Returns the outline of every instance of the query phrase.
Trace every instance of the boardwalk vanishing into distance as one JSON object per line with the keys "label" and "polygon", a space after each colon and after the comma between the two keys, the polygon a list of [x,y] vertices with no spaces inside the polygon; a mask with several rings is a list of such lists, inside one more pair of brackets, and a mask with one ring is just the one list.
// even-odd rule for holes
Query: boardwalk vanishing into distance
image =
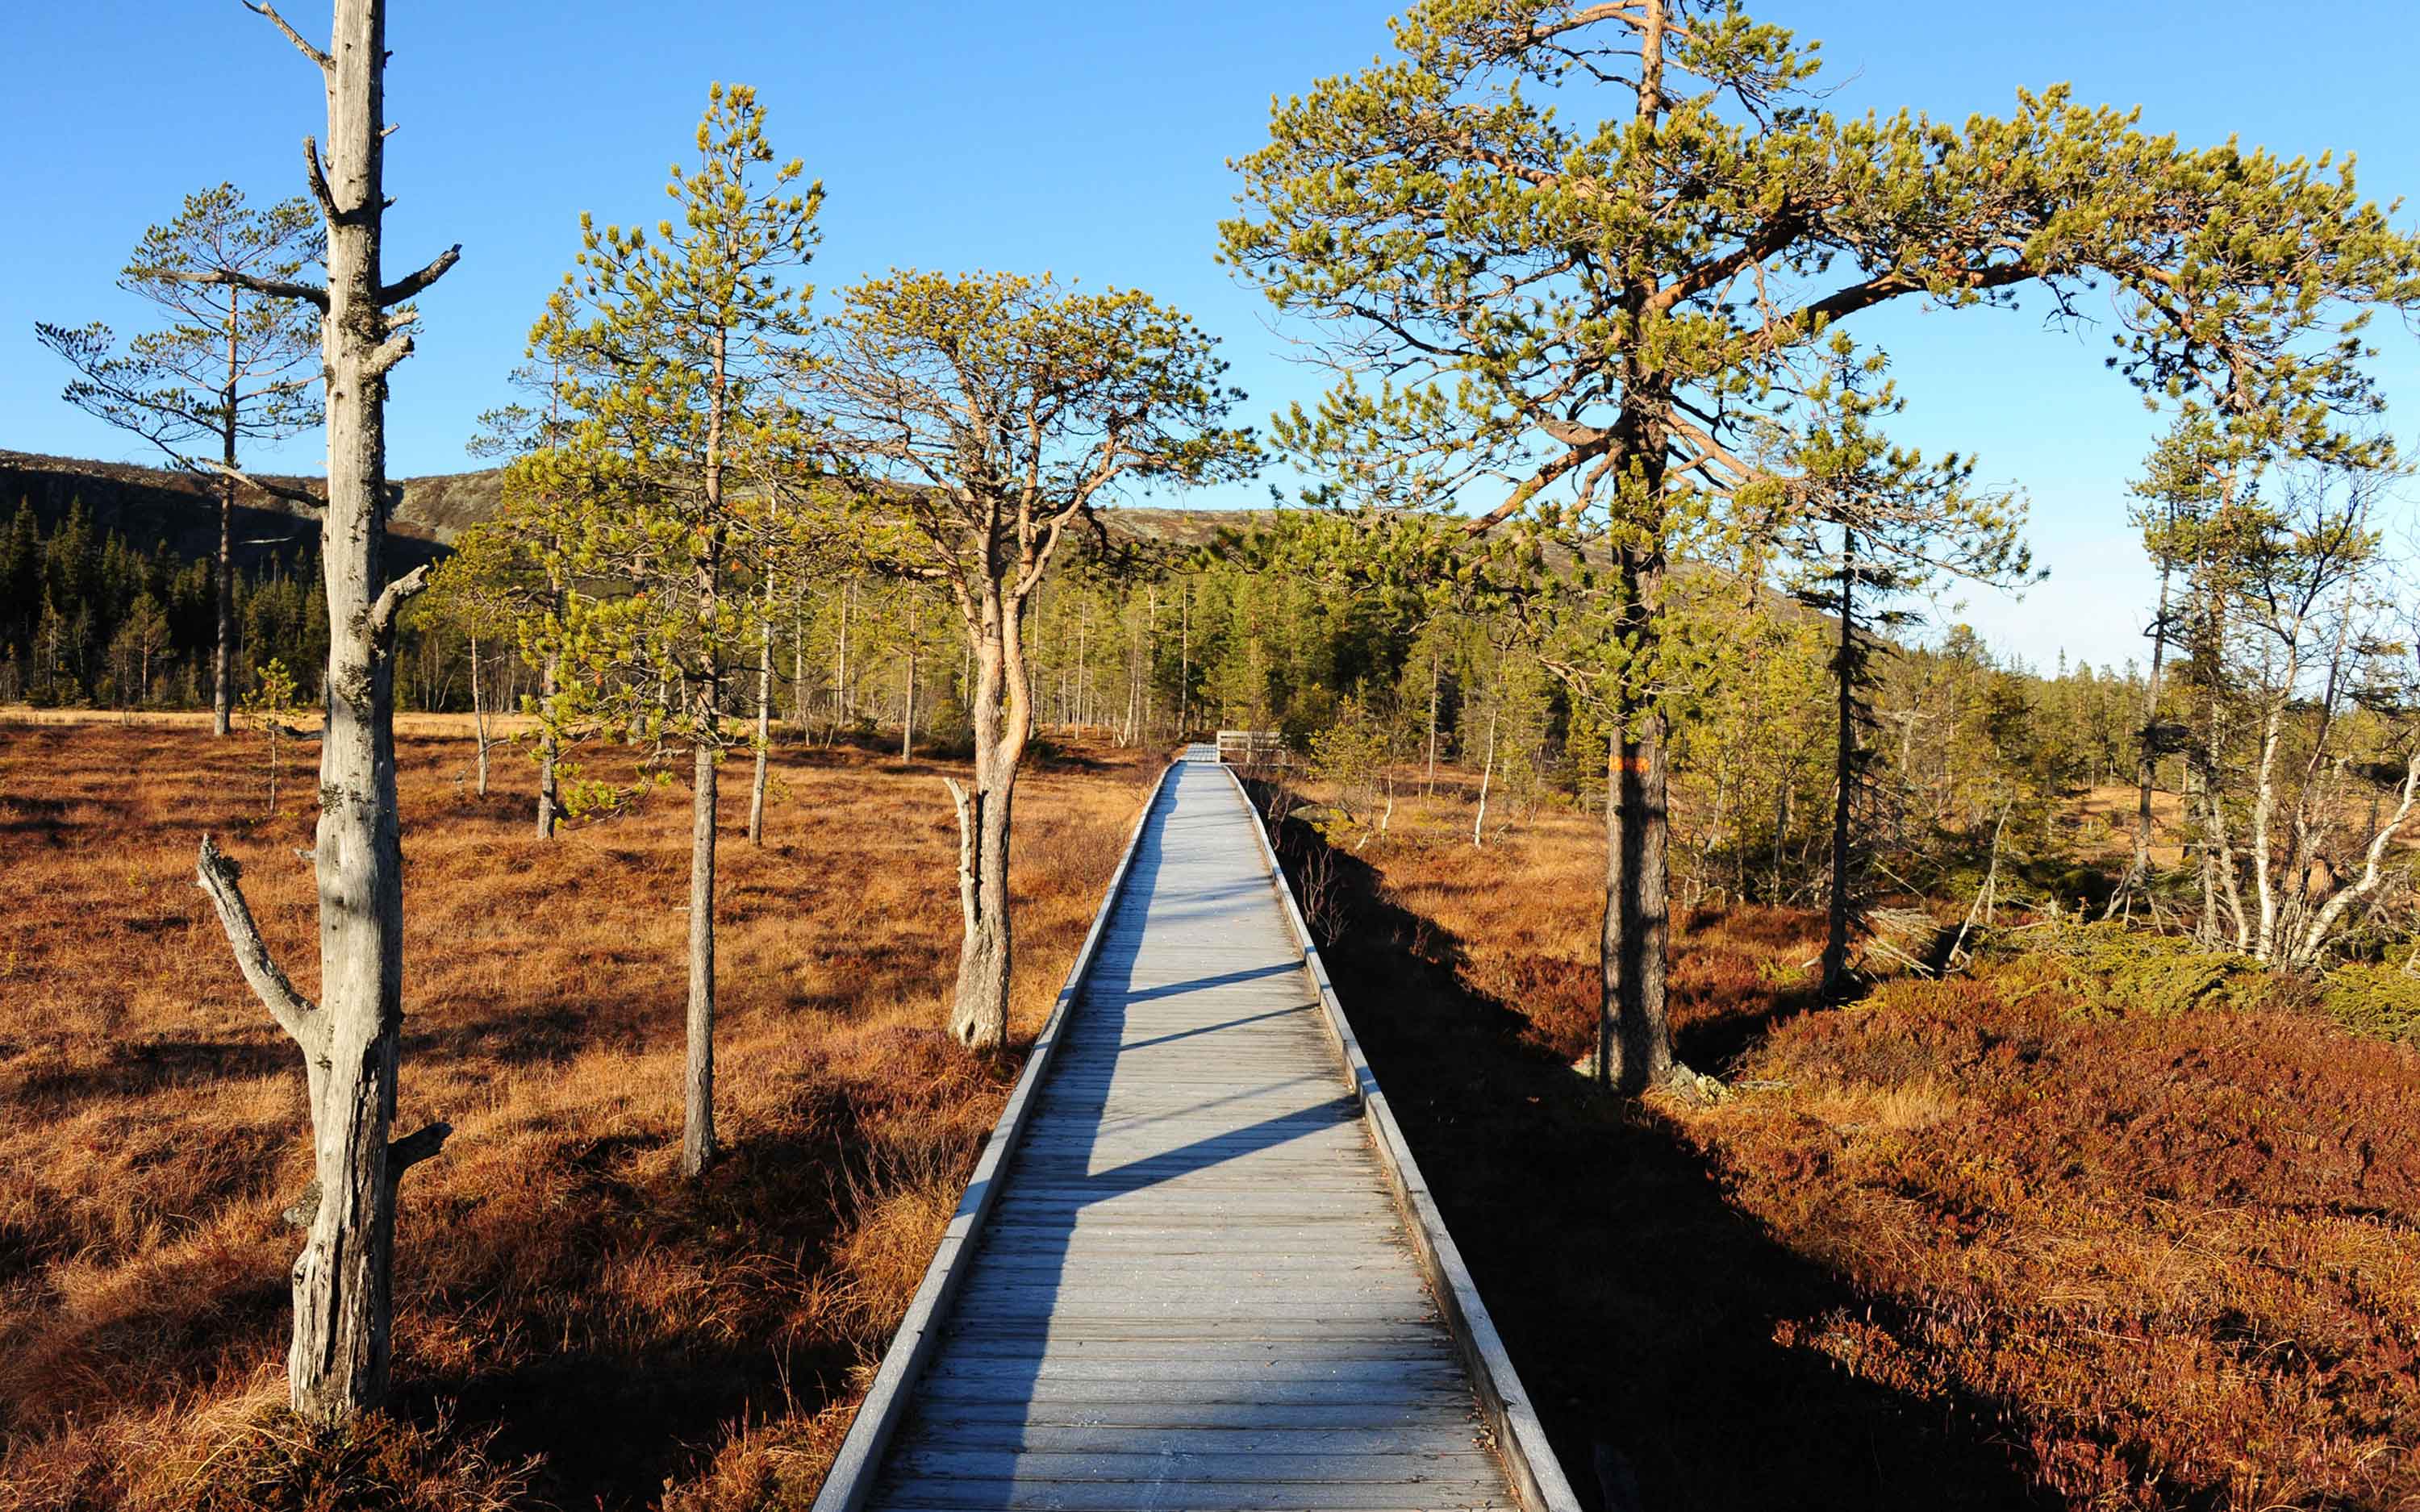
{"label": "boardwalk vanishing into distance", "polygon": [[[1032,1105],[976,1180],[1000,1182],[985,1221],[942,1256],[955,1296],[903,1330],[818,1509],[1361,1509],[1511,1508],[1521,1504],[1447,1313],[1441,1312],[1325,1015],[1319,989],[1277,889],[1256,819],[1230,773],[1196,750],[1164,779],[1142,825],[1045,1068],[1023,1090]],[[920,1369],[908,1356],[917,1328],[928,1328]]]}

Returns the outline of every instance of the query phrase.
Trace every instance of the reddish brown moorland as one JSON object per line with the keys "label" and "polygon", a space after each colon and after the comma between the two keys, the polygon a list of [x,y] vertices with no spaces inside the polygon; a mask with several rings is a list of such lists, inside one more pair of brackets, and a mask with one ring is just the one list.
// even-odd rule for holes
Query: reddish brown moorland
{"label": "reddish brown moorland", "polygon": [[[545,844],[531,837],[527,765],[502,750],[490,797],[470,791],[466,738],[410,734],[398,753],[408,862],[405,1125],[441,1114],[458,1129],[442,1158],[411,1174],[399,1224],[396,1417],[344,1444],[303,1449],[278,1415],[291,1234],[278,1215],[309,1179],[296,1057],[245,990],[192,872],[204,829],[240,860],[260,924],[306,994],[316,976],[308,744],[288,769],[282,813],[265,816],[261,745],[179,727],[0,722],[0,1504],[11,1506],[497,1505],[738,1507],[813,1493],[863,1376],[902,1313],[1014,1070],[977,1066],[939,1032],[955,949],[954,829],[934,764],[783,750],[765,849],[744,843],[744,763],[726,804],[721,915],[720,1116],[729,1155],[693,1188],[675,1180],[688,808],[682,788]],[[1154,767],[1140,756],[1104,753],[1047,764],[1021,784],[1016,1034],[1031,1037],[1074,955]]]}
{"label": "reddish brown moorland", "polygon": [[[1952,981],[1897,980],[1845,1009],[1820,1010],[1807,992],[1821,917],[1761,909],[1690,917],[1677,930],[1673,1008],[1678,1053],[1733,1084],[1726,1101],[1698,1108],[1661,1096],[1628,1111],[1602,1101],[1568,1068],[1592,1045],[1602,836],[1589,817],[1550,809],[1473,850],[1466,804],[1400,807],[1390,835],[1325,852],[1339,937],[1327,955],[1350,1011],[1575,1479],[1636,1477],[1646,1507],[2407,1507],[2420,1505],[2420,1051],[2356,1037],[2308,1008],[2308,990],[2242,992],[2189,1012],[2156,1014],[2062,962],[2018,954]],[[1286,848],[1298,878],[1319,842],[1297,825]]]}

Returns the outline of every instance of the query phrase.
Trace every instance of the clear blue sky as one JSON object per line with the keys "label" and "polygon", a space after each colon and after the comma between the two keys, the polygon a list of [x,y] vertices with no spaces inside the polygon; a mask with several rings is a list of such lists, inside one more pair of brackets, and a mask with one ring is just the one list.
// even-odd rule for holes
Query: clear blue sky
{"label": "clear blue sky", "polygon": [[[625,222],[659,215],[666,165],[685,153],[710,79],[756,85],[781,152],[800,155],[830,190],[815,280],[828,288],[892,265],[1042,270],[1144,288],[1180,304],[1223,339],[1255,413],[1315,390],[1316,375],[1287,361],[1260,298],[1214,266],[1215,224],[1234,193],[1224,161],[1263,142],[1268,100],[1383,51],[1388,6],[1357,0],[1230,0],[1221,6],[797,3],[793,0],[595,1],[578,6],[393,0],[389,266],[402,270],[458,239],[463,262],[424,302],[427,333],[396,381],[391,465],[397,475],[459,470],[473,416],[499,401],[531,316],[571,258],[579,211]],[[299,139],[322,128],[318,80],[279,37],[232,0],[87,0],[0,6],[0,54],[12,61],[0,100],[0,447],[146,461],[140,447],[57,401],[63,372],[31,339],[34,320],[138,319],[112,279],[146,224],[171,215],[186,191],[231,178],[261,201],[299,191]],[[2296,8],[2240,0],[2051,0],[2021,10],[1875,0],[1767,0],[1756,12],[1822,40],[1841,111],[1909,105],[1946,117],[2008,110],[2015,87],[2071,81],[2081,99],[2144,106],[2147,126],[2199,141],[2233,135],[2286,152],[2356,151],[2367,193],[2420,201],[2420,152],[2408,120],[2411,9],[2383,0],[2316,0]],[[1991,640],[2046,667],[2059,653],[2105,663],[2134,656],[2149,580],[2124,516],[2124,485],[2159,424],[2101,363],[2102,338],[2051,333],[2027,316],[1891,311],[1857,327],[1895,353],[1914,442],[1979,454],[1987,475],[2024,484],[2034,497],[2037,555],[2054,573],[2021,604],[1978,594],[1963,612]],[[2382,367],[2398,419],[2420,390],[2420,353],[2400,324],[2386,324]],[[323,5],[294,0],[287,12],[308,35],[324,32]],[[266,461],[316,471],[314,437]],[[1254,502],[1255,489],[1189,502]]]}

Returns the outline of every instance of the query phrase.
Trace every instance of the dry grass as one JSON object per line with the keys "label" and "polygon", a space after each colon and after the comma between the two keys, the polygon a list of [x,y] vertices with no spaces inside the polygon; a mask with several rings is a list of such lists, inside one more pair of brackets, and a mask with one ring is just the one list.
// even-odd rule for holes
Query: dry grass
{"label": "dry grass", "polygon": [[1546,816],[1481,852],[1466,844],[1467,811],[1446,805],[1329,862],[1344,933],[1328,953],[1342,993],[1559,1449],[1580,1481],[1620,1456],[1657,1506],[2409,1507],[2420,1505],[2420,1052],[2353,1037],[2306,1009],[2307,991],[2166,1016],[2135,1011],[2059,963],[2022,957],[1952,983],[1901,980],[1846,1009],[1820,1010],[1805,991],[1821,919],[1761,909],[1688,918],[1676,933],[1674,1022],[1683,1057],[1734,1078],[1735,1095],[1714,1107],[1605,1105],[1566,1069],[1591,1034],[1601,839],[1587,819]]}
{"label": "dry grass", "polygon": [[[726,805],[720,931],[719,1117],[729,1155],[695,1187],[676,1180],[687,837],[685,789],[546,844],[530,837],[526,765],[500,751],[498,794],[482,801],[466,787],[467,740],[407,736],[399,753],[408,857],[404,1123],[442,1113],[458,1130],[444,1155],[407,1182],[398,1235],[397,1420],[354,1443],[297,1448],[276,1415],[291,1235],[277,1214],[308,1180],[300,1068],[242,985],[193,877],[194,843],[207,828],[240,861],[260,924],[306,994],[317,977],[308,809],[264,816],[258,747],[172,724],[0,723],[0,1505],[738,1506],[813,1493],[862,1381],[912,1292],[1014,1069],[975,1065],[939,1033],[955,948],[954,830],[933,768],[851,755],[782,757],[766,849],[744,844],[745,783]],[[1061,761],[1021,783],[1016,1034],[1038,1026],[1090,919],[1149,772],[1139,757]]]}

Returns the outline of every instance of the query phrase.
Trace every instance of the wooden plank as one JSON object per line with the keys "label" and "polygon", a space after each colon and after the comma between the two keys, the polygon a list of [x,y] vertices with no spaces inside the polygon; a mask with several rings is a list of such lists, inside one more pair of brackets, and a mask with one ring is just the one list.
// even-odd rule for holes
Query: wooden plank
{"label": "wooden plank", "polygon": [[1169,795],[1173,764],[1163,769],[1134,825],[1093,923],[945,1233],[817,1494],[813,1512],[860,1512],[871,1491],[887,1443],[908,1408],[913,1384],[931,1354],[978,1232],[1000,1200],[1007,1159],[1038,1107],[1035,1089],[1045,1082],[1055,1049],[1067,1028],[1074,1004],[1100,954],[1102,936],[1118,907],[1121,890],[1156,813]]}
{"label": "wooden plank", "polygon": [[1021,1357],[999,1358],[946,1350],[927,1366],[923,1380],[1012,1387],[1063,1381],[1081,1381],[1089,1383],[1129,1382],[1163,1389],[1183,1381],[1234,1381],[1249,1385],[1307,1382],[1376,1388],[1381,1393],[1427,1386],[1452,1388],[1465,1383],[1459,1363],[1449,1356],[1432,1361],[1330,1357],[1319,1351],[1263,1351],[1250,1354],[1187,1350],[1178,1359],[1094,1358],[1079,1351],[1030,1352]]}
{"label": "wooden plank", "polygon": [[[1179,764],[1131,846],[1126,880],[1094,922],[1098,953],[1072,998],[1014,1154],[998,1167],[999,1195],[957,1274],[952,1313],[917,1377],[911,1405],[878,1467],[853,1466],[857,1500],[877,1507],[958,1512],[1058,1507],[1073,1512],[1399,1509],[1513,1505],[1512,1491],[1402,1212],[1357,1086],[1343,1073],[1326,1009],[1274,889],[1249,809],[1223,769]],[[817,1512],[856,1512],[827,1489]]]}
{"label": "wooden plank", "polygon": [[923,1444],[904,1446],[891,1463],[893,1474],[1004,1482],[1195,1482],[1242,1484],[1342,1482],[1354,1485],[1457,1483],[1477,1488],[1492,1480],[1500,1488],[1500,1472],[1474,1443],[1406,1453],[1311,1454],[1275,1449],[1238,1453],[1199,1450],[1187,1446],[1144,1451],[1100,1449],[1072,1451],[1011,1447],[953,1448]]}
{"label": "wooden plank", "polygon": [[[1360,1048],[1256,810],[1245,804],[1283,914],[1299,946],[1348,1080],[1361,1103],[1372,1139],[1448,1325],[1463,1351],[1519,1500],[1527,1512],[1580,1512],[1578,1503],[1426,1183]],[[1229,774],[1242,797],[1242,782]]]}
{"label": "wooden plank", "polygon": [[[1414,1456],[1474,1452],[1481,1446],[1475,1420],[1457,1428],[1419,1425],[1375,1427],[1268,1426],[1187,1428],[1168,1438],[1185,1453],[1231,1456],[1268,1454],[1293,1456]],[[945,1421],[932,1424],[912,1418],[895,1442],[902,1447],[1041,1454],[1091,1454],[1130,1452],[1137,1440],[1131,1427],[992,1422]]]}
{"label": "wooden plank", "polygon": [[1458,1396],[1412,1397],[1390,1404],[1363,1401],[1310,1400],[1230,1402],[1091,1401],[1062,1396],[1037,1396],[1030,1400],[923,1399],[901,1434],[954,1430],[974,1437],[994,1432],[1095,1429],[1130,1441],[1138,1434],[1283,1432],[1310,1438],[1331,1432],[1449,1431],[1440,1426],[1450,1420],[1462,1426],[1450,1431],[1478,1434],[1484,1431],[1466,1392]]}
{"label": "wooden plank", "polygon": [[1500,1471],[1491,1471],[1492,1484],[1446,1480],[1401,1480],[1372,1484],[1305,1483],[1139,1485],[1128,1482],[1026,1482],[930,1478],[908,1480],[882,1495],[882,1504],[905,1512],[1132,1512],[1146,1506],[1153,1512],[1438,1512],[1442,1509],[1510,1508],[1515,1505],[1504,1489]]}

